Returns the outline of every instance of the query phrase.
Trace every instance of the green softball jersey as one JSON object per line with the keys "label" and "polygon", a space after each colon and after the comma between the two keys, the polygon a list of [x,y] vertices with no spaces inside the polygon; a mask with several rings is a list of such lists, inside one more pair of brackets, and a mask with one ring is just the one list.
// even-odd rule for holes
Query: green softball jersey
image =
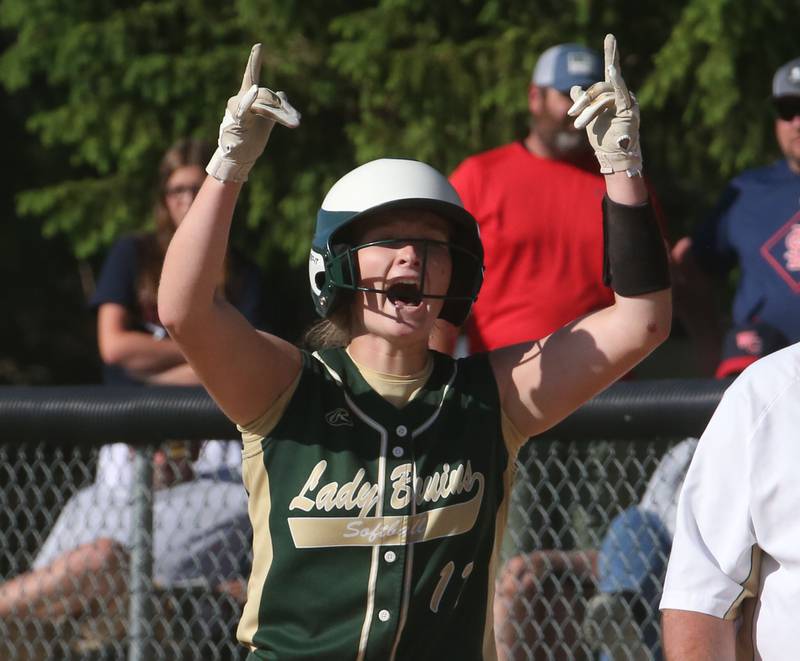
{"label": "green softball jersey", "polygon": [[245,435],[244,480],[250,499],[254,554],[246,607],[237,634],[250,649],[252,659],[376,660],[395,659],[491,659],[496,656],[491,614],[494,578],[514,461],[503,440],[502,417],[496,383],[485,353],[458,360],[434,352],[431,375],[409,403],[398,409],[371,388],[344,349],[333,349],[304,354],[301,375],[279,420],[263,438]]}

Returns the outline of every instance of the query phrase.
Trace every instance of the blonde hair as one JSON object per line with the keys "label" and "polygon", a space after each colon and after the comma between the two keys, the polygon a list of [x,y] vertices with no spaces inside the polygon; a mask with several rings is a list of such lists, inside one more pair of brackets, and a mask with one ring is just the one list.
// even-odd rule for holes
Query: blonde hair
{"label": "blonde hair", "polygon": [[349,305],[343,305],[327,318],[320,319],[312,324],[302,336],[302,345],[309,350],[314,351],[320,349],[346,347],[350,343],[352,336]]}

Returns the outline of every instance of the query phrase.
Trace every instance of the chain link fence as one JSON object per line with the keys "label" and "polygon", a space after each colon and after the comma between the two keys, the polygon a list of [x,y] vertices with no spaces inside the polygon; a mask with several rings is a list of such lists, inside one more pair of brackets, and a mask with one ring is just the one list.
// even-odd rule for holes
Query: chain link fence
{"label": "chain link fence", "polygon": [[677,497],[697,439],[663,439],[654,440],[584,441],[534,440],[523,449],[510,505],[509,526],[504,543],[495,606],[495,621],[500,659],[625,659],[636,660],[661,659],[658,603],[672,538]]}
{"label": "chain link fence", "polygon": [[[246,651],[236,643],[235,632],[245,595],[245,581],[249,571],[251,539],[246,496],[235,463],[225,463],[238,449],[238,442],[214,441],[196,445],[199,457],[191,456],[193,444],[172,444],[166,447],[133,449],[124,444],[59,448],[39,443],[0,444],[0,576],[7,581],[0,586],[0,659],[244,659]],[[153,489],[141,488],[141,484],[153,484]]]}
{"label": "chain link fence", "polygon": [[[0,393],[0,582],[0,659],[244,659],[247,651],[236,643],[235,631],[244,601],[251,545],[245,494],[237,468],[238,441],[152,443],[153,438],[177,431],[193,406],[212,418],[215,431],[229,429],[203,393],[178,392],[174,401],[161,396],[140,408],[139,393],[115,400],[99,390],[91,395],[100,403],[69,417],[47,392],[35,394],[44,404],[31,407],[31,393]],[[660,659],[657,603],[674,525],[674,504],[695,443],[685,432],[700,433],[723,389],[717,384],[616,387],[547,435],[530,442],[520,454],[499,571],[494,611],[500,659]],[[118,422],[134,409],[146,418],[150,409],[158,411],[158,429],[147,444],[100,444],[100,439],[132,442],[131,434],[143,437],[141,420],[133,430]],[[43,434],[74,439],[67,445],[41,440]],[[85,409],[85,393],[75,398]],[[196,427],[186,435],[199,438]]]}

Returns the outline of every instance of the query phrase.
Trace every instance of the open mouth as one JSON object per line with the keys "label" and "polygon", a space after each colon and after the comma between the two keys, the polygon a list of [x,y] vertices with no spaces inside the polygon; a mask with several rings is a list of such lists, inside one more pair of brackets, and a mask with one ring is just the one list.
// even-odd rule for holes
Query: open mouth
{"label": "open mouth", "polygon": [[391,285],[386,291],[387,298],[393,305],[416,306],[422,302],[422,292],[416,282],[398,282]]}

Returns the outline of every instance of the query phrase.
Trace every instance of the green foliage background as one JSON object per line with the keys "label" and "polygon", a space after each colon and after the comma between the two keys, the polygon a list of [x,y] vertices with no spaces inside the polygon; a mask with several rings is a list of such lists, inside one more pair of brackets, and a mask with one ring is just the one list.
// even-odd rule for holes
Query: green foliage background
{"label": "green foliage background", "polygon": [[554,43],[575,40],[601,49],[604,33],[613,32],[620,42],[624,77],[640,99],[646,167],[670,216],[673,236],[679,236],[703,215],[731,173],[776,157],[768,98],[774,68],[800,52],[796,39],[800,0],[692,0],[660,3],[578,0],[440,0],[240,0],[224,3],[183,0],[124,2],[105,0],[0,0],[0,26],[5,46],[0,61],[6,124],[18,128],[10,143],[15,176],[5,183],[7,218],[0,236],[8,247],[32,233],[68,247],[71,259],[94,262],[116,236],[150,224],[151,190],[160,153],[175,139],[186,134],[214,138],[226,98],[236,91],[250,44],[262,40],[266,50],[261,84],[285,90],[304,118],[296,131],[276,127],[264,156],[251,176],[240,212],[237,238],[263,267],[286,261],[302,268],[317,207],[330,183],[354,165],[382,155],[412,156],[448,172],[466,155],[522,136],[527,128],[526,87],[538,53]]}

